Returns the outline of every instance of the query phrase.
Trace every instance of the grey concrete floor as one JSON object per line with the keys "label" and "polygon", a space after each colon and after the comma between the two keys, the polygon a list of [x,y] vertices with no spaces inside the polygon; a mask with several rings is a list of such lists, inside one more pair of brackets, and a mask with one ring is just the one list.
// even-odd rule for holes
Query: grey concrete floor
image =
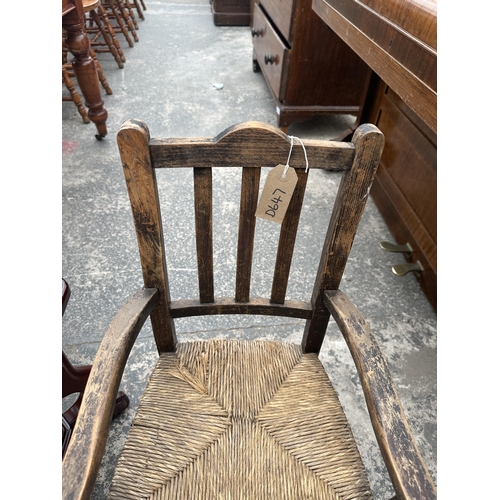
{"label": "grey concrete floor", "polygon": [[[249,27],[215,27],[208,0],[146,0],[145,21],[139,21],[139,41],[132,48],[118,35],[127,60],[120,70],[109,53],[98,56],[114,94],[103,97],[109,114],[107,138],[97,142],[93,124],[84,125],[73,103],[62,104],[62,271],[73,292],[62,322],[62,347],[74,364],[91,364],[107,326],[126,299],[142,285],[139,258],[131,214],[116,143],[116,133],[125,119],[136,118],[146,121],[153,137],[213,136],[234,123],[253,120],[276,124],[275,105],[262,75],[252,71],[252,42]],[[437,483],[437,402],[436,394],[437,318],[412,274],[400,279],[390,272],[393,264],[405,261],[401,255],[386,253],[379,248],[379,241],[394,241],[372,200],[368,201],[341,286],[359,308],[373,328],[390,365],[407,417],[431,473]],[[353,362],[339,330],[331,322],[320,358],[340,397],[365,463],[375,498],[391,498],[393,490],[376,443]],[[296,299],[309,296],[333,197],[339,184],[339,175],[331,172],[312,170],[304,204],[304,220],[299,228],[288,296]],[[196,278],[189,171],[174,179],[168,171],[159,174],[161,205],[175,212],[183,222],[164,227],[173,299],[196,292]],[[119,452],[157,354],[148,321],[139,336],[123,378],[122,388],[130,397],[132,406],[114,421],[92,499],[105,498]],[[258,317],[225,317],[217,319],[193,318],[177,322],[179,341],[218,337],[279,339],[300,342],[303,321]],[[235,193],[235,197],[215,195],[214,210],[216,291],[219,296],[230,296],[234,287],[234,239],[237,226],[238,177],[214,174],[214,194],[223,182],[225,193]],[[269,273],[278,234],[271,224],[258,219],[253,294],[265,296],[270,290]],[[354,120],[349,116],[319,117],[290,127],[287,133],[302,138],[329,139]],[[223,83],[223,89],[216,90],[215,83]]]}

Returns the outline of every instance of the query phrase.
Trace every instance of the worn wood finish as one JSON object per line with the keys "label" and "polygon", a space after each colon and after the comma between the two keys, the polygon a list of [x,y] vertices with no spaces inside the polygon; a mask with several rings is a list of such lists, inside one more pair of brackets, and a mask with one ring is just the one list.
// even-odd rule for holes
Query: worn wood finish
{"label": "worn wood finish", "polygon": [[[214,140],[159,140],[150,148],[149,130],[141,121],[129,120],[119,130],[118,141],[135,222],[146,289],[135,296],[113,322],[105,336],[89,380],[79,420],[64,463],[64,498],[88,498],[104,449],[119,380],[133,342],[149,311],[162,367],[154,371],[130,435],[133,439],[125,445],[111,490],[112,498],[131,498],[146,483],[147,495],[164,496],[171,487],[191,498],[206,498],[208,491],[242,492],[237,477],[244,477],[244,487],[272,497],[278,483],[288,492],[297,475],[282,476],[289,468],[285,459],[276,462],[276,453],[264,450],[260,439],[251,446],[255,418],[268,429],[262,436],[288,444],[283,455],[295,465],[307,449],[306,466],[300,469],[306,476],[298,481],[309,496],[318,485],[312,476],[327,467],[331,483],[314,498],[330,498],[334,495],[370,499],[371,495],[356,446],[349,446],[350,455],[338,446],[350,432],[347,421],[332,409],[342,410],[340,403],[332,405],[324,399],[332,390],[327,375],[321,373],[317,356],[331,311],[347,339],[360,372],[376,434],[400,499],[432,499],[433,490],[418,462],[419,456],[391,384],[372,335],[364,326],[361,318],[339,293],[328,292],[325,305],[324,290],[337,289],[381,154],[384,136],[374,125],[363,125],[354,133],[352,145],[318,140],[308,151],[309,160],[336,158],[345,172],[336,198],[311,302],[283,300],[307,173],[300,167],[298,188],[281,232],[273,298],[248,298],[251,266],[240,262],[254,253],[242,247],[248,243],[253,249],[254,227],[244,227],[255,206],[258,191],[260,168],[269,154],[284,147],[286,160],[290,142],[284,134],[263,124],[253,123],[230,129]],[[195,205],[201,287],[212,287],[211,232],[212,191],[211,168],[218,166],[230,149],[244,174],[240,210],[237,299],[213,297],[213,290],[198,299],[170,301],[154,167],[190,165],[195,171]],[[286,344],[278,348],[294,355],[277,356],[278,347],[269,342],[256,343],[220,341],[180,344],[176,352],[161,352],[176,349],[173,319],[210,314],[264,314],[306,319],[303,347]],[[231,470],[239,467],[235,483],[220,473],[219,461]],[[186,434],[171,433],[174,414]],[[216,386],[229,388],[220,401],[211,391]],[[176,400],[165,379],[185,394]],[[264,139],[266,148],[257,148],[247,138]],[[307,377],[322,378],[326,385],[306,382]],[[222,455],[205,455],[222,443]],[[235,451],[246,453],[248,470]],[[259,388],[279,397],[271,402]],[[281,383],[289,406],[283,406]],[[150,440],[156,445],[153,453],[147,446]],[[334,427],[344,435],[331,434]],[[229,413],[237,419],[230,424]],[[188,449],[194,443],[196,454]],[[172,449],[175,463],[171,470]],[[201,155],[195,155],[198,143]],[[278,386],[272,379],[278,374]],[[346,466],[339,472],[340,461]],[[341,457],[332,458],[335,450]],[[282,445],[272,450],[285,450]],[[149,284],[157,284],[152,291]]]}
{"label": "worn wood finish", "polygon": [[383,149],[384,137],[380,131],[373,125],[360,125],[352,138],[356,148],[356,153],[351,170],[345,173],[341,181],[330,222],[327,232],[311,300],[313,307],[313,316],[306,324],[302,343],[303,351],[319,353],[329,320],[329,314],[323,303],[323,294],[325,290],[334,290],[338,288],[367,199]]}
{"label": "worn wood finish", "polygon": [[196,168],[194,171],[194,189],[195,211],[196,244],[197,250],[198,272],[200,302],[205,303],[214,301],[213,253],[212,216],[212,172],[211,168]]}
{"label": "worn wood finish", "polygon": [[114,318],[103,338],[90,374],[74,431],[62,464],[62,498],[75,500],[90,498],[104,451],[115,406],[116,397],[125,365],[134,342],[145,321],[158,301],[157,289],[142,289],[132,296]]}
{"label": "worn wood finish", "polygon": [[277,252],[276,262],[271,293],[271,303],[283,304],[285,299],[287,286],[289,277],[295,242],[303,200],[306,188],[308,174],[302,170],[296,170],[298,180],[291,200],[282,224]]}
{"label": "worn wood finish", "polygon": [[236,285],[235,300],[238,302],[248,302],[250,299],[250,292],[252,261],[253,254],[256,219],[255,214],[258,202],[260,177],[261,169],[244,167],[242,170],[242,180],[240,202],[240,211],[238,237],[237,262],[236,267]]}
{"label": "worn wood finish", "polygon": [[117,140],[132,209],[138,242],[145,288],[158,288],[160,305],[152,312],[151,321],[156,343],[159,352],[173,351],[177,342],[174,324],[169,311],[170,294],[169,290],[162,223],[155,174],[153,169],[149,151],[149,130],[143,122],[129,119],[120,129],[117,135]]}
{"label": "worn wood finish", "polygon": [[323,21],[349,45],[359,57],[407,103],[433,131],[437,132],[437,49],[435,45],[435,36],[437,24],[436,2],[430,0],[425,3],[426,9],[421,9],[425,2],[399,1],[382,2],[378,0],[367,0],[363,2],[352,0],[313,0],[313,9]]}
{"label": "worn wood finish", "polygon": [[325,292],[325,305],[336,321],[345,339],[354,360],[361,382],[375,434],[391,479],[399,500],[433,500],[437,498],[436,488],[416,444],[409,426],[386,360],[369,326],[354,305],[340,290]]}
{"label": "worn wood finish", "polygon": [[306,319],[311,318],[311,306],[310,302],[294,300],[285,300],[283,304],[272,303],[269,299],[259,298],[252,298],[245,302],[238,302],[230,298],[216,298],[212,304],[203,304],[198,300],[179,300],[171,302],[171,314],[173,318],[197,316],[217,314],[240,314],[263,315],[282,316]]}
{"label": "worn wood finish", "polygon": [[[230,127],[214,138],[158,139],[152,139],[150,145],[151,156],[154,168],[191,168],[203,166],[216,167],[273,167],[287,160],[290,149],[290,141],[285,133],[268,124],[250,121]],[[320,168],[335,171],[343,171],[349,169],[355,154],[355,149],[352,143],[338,143],[304,138],[303,143],[306,148],[309,161],[309,168]],[[296,169],[304,169],[305,165],[303,151],[301,147],[293,147],[289,166]]]}

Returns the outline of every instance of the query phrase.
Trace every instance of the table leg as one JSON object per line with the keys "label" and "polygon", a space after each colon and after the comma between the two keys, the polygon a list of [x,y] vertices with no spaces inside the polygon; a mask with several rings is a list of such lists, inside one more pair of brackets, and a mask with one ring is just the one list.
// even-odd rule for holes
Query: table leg
{"label": "table leg", "polygon": [[90,42],[84,30],[85,17],[80,17],[68,15],[62,17],[62,26],[66,33],[66,43],[69,50],[74,57],[72,64],[74,72],[89,111],[88,115],[90,119],[95,125],[98,132],[95,137],[100,140],[107,134],[106,122],[108,114],[101,97],[100,86],[96,67],[93,60],[90,56]]}

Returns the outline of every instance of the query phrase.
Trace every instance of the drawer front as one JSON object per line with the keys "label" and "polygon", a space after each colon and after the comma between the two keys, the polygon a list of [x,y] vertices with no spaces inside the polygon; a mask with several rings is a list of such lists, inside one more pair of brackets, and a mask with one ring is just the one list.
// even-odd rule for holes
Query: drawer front
{"label": "drawer front", "polygon": [[260,0],[260,3],[282,35],[288,42],[291,46],[292,38],[293,23],[294,15],[293,16],[295,0]]}
{"label": "drawer front", "polygon": [[257,31],[259,35],[253,37],[253,47],[257,60],[269,86],[274,94],[278,99],[283,100],[285,91],[286,79],[284,77],[288,62],[289,50],[285,47],[262,11],[259,5],[256,5],[254,12],[253,29]]}

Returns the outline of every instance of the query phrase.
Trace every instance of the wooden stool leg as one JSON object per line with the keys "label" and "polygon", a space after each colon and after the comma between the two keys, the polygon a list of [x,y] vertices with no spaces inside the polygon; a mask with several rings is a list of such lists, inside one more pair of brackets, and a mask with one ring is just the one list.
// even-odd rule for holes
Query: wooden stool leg
{"label": "wooden stool leg", "polygon": [[132,33],[133,38],[137,43],[139,40],[134,25],[128,11],[125,7],[124,3],[120,0],[113,0],[113,3],[117,4],[118,6],[119,13],[121,13],[123,19],[128,27],[129,32]]}
{"label": "wooden stool leg", "polygon": [[[63,65],[62,70],[62,75],[63,81],[66,87],[70,93],[70,98],[76,106],[79,112],[82,117],[84,123],[88,124],[90,121],[86,110],[81,101],[79,94],[78,94],[70,77],[67,70]],[[69,99],[63,98],[64,101]]]}
{"label": "wooden stool leg", "polygon": [[104,9],[100,5],[98,13],[95,9],[89,13],[98,28],[115,60],[120,68],[123,68],[123,64],[125,61],[125,57],[121,49],[121,47],[109,22],[109,20]]}
{"label": "wooden stool leg", "polygon": [[137,11],[138,15],[141,20],[145,20],[145,17],[142,9],[138,0],[133,0],[133,9],[134,7]]}
{"label": "wooden stool leg", "polygon": [[133,11],[132,5],[131,5],[129,0],[124,0],[124,6],[127,13],[129,15],[135,29],[136,30],[140,29],[139,28],[135,15]]}
{"label": "wooden stool leg", "polygon": [[130,36],[128,28],[125,24],[124,19],[117,5],[114,0],[110,0],[109,3],[104,4],[111,9],[112,15],[116,20],[118,24],[119,29],[118,31],[122,33],[130,47],[134,47],[134,42]]}
{"label": "wooden stool leg", "polygon": [[99,62],[96,55],[95,51],[94,51],[91,46],[90,50],[90,54],[92,58],[93,58],[97,68],[98,76],[102,86],[105,90],[108,95],[112,95],[112,91],[105,77],[102,67]]}

